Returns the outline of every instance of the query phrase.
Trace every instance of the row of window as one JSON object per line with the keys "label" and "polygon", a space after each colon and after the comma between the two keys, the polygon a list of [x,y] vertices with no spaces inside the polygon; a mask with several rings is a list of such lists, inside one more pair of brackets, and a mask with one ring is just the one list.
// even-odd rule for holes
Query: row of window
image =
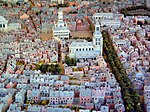
{"label": "row of window", "polygon": [[100,45],[100,42],[96,42],[96,45]]}
{"label": "row of window", "polygon": [[61,36],[70,36],[68,34],[64,34],[62,35],[63,34],[59,35],[53,35],[57,37],[58,36],[58,37]]}
{"label": "row of window", "polygon": [[5,24],[0,24],[0,28],[3,28],[1,27],[5,28]]}
{"label": "row of window", "polygon": [[67,34],[70,32],[53,32],[56,34],[65,34],[63,33]]}
{"label": "row of window", "polygon": [[[63,25],[59,25],[59,27],[65,27],[66,27],[66,24],[64,24],[64,26]],[[57,26],[56,25],[56,27],[57,27]]]}
{"label": "row of window", "polygon": [[95,49],[93,48],[81,48],[83,49],[80,48],[75,50],[78,51],[90,51]]}
{"label": "row of window", "polygon": [[[74,99],[72,97],[66,98],[62,97],[58,98],[61,100],[62,99],[68,99],[66,100]],[[54,99],[58,100],[57,96],[56,98],[49,98],[52,100],[56,100]]]}
{"label": "row of window", "polygon": [[96,41],[100,41],[100,38],[96,38]]}
{"label": "row of window", "polygon": [[95,19],[102,19],[113,18],[111,17],[107,17],[109,16],[105,17],[104,16],[102,17],[95,17]]}

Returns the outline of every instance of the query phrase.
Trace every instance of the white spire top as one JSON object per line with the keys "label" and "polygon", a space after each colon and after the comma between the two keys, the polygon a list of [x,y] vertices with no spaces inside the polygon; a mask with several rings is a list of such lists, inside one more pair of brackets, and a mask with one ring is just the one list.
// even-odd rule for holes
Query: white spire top
{"label": "white spire top", "polygon": [[98,20],[96,20],[96,25],[100,25]]}
{"label": "white spire top", "polygon": [[95,32],[100,32],[100,25],[98,20],[96,20],[95,28]]}
{"label": "white spire top", "polygon": [[63,11],[60,9],[59,8],[58,15],[58,19],[61,20],[63,19]]}

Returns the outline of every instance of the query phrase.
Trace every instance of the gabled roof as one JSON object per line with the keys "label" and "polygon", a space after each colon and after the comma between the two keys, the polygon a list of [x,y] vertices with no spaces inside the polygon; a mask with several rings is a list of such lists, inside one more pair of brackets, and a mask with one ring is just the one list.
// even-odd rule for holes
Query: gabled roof
{"label": "gabled roof", "polygon": [[9,22],[2,16],[0,16],[0,24],[3,23],[3,24],[7,24]]}

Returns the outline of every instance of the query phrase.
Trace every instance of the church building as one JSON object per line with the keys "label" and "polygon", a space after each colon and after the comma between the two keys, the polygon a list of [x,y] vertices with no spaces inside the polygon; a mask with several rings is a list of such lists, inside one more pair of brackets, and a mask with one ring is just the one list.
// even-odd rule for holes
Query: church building
{"label": "church building", "polygon": [[94,59],[98,56],[100,56],[98,55],[102,56],[103,48],[103,39],[100,29],[100,25],[98,21],[96,21],[95,28],[95,32],[93,34],[93,41],[91,42],[89,42],[83,39],[73,41],[69,46],[69,56],[70,58],[74,58],[78,60],[84,59],[82,60],[90,59]]}
{"label": "church building", "polygon": [[62,10],[59,10],[58,13],[58,19],[57,24],[56,22],[53,30],[53,37],[57,37],[61,39],[62,40],[69,39],[69,36],[70,32],[67,26],[67,24],[68,23],[64,22],[63,18],[63,14]]}

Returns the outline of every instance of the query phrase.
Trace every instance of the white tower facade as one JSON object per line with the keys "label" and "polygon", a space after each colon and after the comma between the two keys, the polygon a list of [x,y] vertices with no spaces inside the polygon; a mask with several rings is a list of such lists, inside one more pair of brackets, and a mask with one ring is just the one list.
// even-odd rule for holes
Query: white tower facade
{"label": "white tower facade", "polygon": [[63,20],[63,12],[60,10],[58,13],[58,20]]}
{"label": "white tower facade", "polygon": [[102,55],[103,49],[103,39],[100,28],[100,25],[98,21],[96,21],[95,28],[95,32],[93,34],[93,41],[94,49],[96,52],[100,52],[100,55]]}

